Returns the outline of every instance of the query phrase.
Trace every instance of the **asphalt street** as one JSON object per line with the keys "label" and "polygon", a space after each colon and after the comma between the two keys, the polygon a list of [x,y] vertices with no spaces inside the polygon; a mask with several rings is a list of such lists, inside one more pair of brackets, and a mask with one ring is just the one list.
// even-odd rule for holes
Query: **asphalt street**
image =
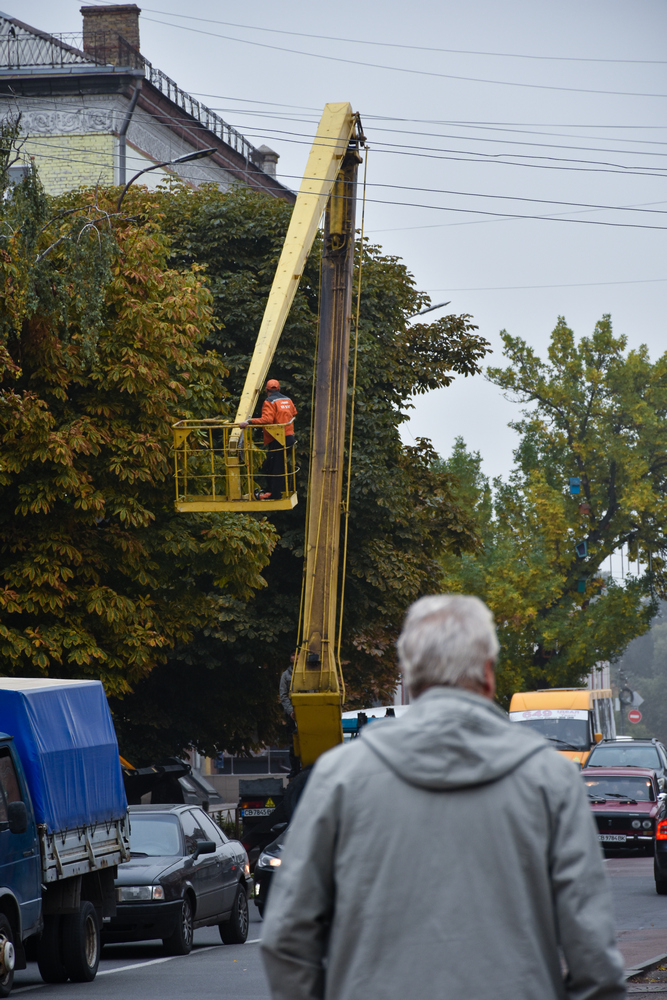
{"label": "asphalt street", "polygon": [[189,956],[165,958],[161,942],[105,946],[97,977],[91,984],[44,985],[34,963],[29,963],[26,970],[17,972],[12,996],[32,992],[42,1000],[53,997],[62,1000],[174,1000],[262,1000],[269,1000],[269,993],[260,958],[258,945],[261,929],[261,921],[252,902],[250,930],[246,945],[222,945],[217,928],[204,928],[195,932],[193,950]]}
{"label": "asphalt street", "polygon": [[[106,946],[104,950],[97,979],[91,984],[48,985],[43,983],[34,964],[16,974],[14,994],[37,992],[40,1000],[55,997],[67,1000],[186,1000],[270,1000],[258,947],[262,923],[252,903],[249,941],[244,945],[222,945],[216,927],[195,931],[195,946],[190,956],[166,959],[160,942]],[[667,897],[657,896],[654,888],[651,859],[621,859],[608,859],[606,866],[611,881],[619,940],[628,967],[643,959],[667,952]]]}

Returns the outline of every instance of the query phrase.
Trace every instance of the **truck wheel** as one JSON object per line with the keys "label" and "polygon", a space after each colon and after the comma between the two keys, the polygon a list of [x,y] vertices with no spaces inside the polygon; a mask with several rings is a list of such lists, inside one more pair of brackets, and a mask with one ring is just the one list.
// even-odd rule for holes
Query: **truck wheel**
{"label": "truck wheel", "polygon": [[9,997],[12,988],[14,976],[15,955],[13,939],[13,932],[9,920],[4,914],[0,914],[0,997]]}
{"label": "truck wheel", "polygon": [[43,980],[48,983],[62,983],[67,981],[68,975],[64,965],[62,953],[61,917],[56,915],[47,915],[44,919],[44,928],[38,944],[38,952],[37,959],[39,971]]}
{"label": "truck wheel", "polygon": [[219,924],[219,930],[222,941],[226,944],[243,944],[247,940],[249,925],[249,915],[246,891],[244,886],[239,885],[237,891],[231,916],[228,920]]}
{"label": "truck wheel", "polygon": [[62,917],[62,936],[64,965],[71,982],[91,982],[96,976],[100,958],[100,932],[97,912],[90,901],[81,901],[80,912]]}
{"label": "truck wheel", "polygon": [[187,895],[183,901],[177,923],[176,929],[173,934],[168,937],[163,939],[163,945],[168,955],[188,955],[192,949],[193,941],[193,911],[191,901]]}

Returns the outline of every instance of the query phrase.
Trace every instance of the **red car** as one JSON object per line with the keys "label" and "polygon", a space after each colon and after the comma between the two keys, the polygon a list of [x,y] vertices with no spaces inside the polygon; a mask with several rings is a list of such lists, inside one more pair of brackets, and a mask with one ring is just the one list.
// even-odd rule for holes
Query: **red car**
{"label": "red car", "polygon": [[586,785],[592,809],[597,823],[599,839],[605,850],[625,850],[638,851],[653,856],[656,815],[660,806],[658,781],[655,772],[647,768],[631,767],[583,768],[581,773]]}

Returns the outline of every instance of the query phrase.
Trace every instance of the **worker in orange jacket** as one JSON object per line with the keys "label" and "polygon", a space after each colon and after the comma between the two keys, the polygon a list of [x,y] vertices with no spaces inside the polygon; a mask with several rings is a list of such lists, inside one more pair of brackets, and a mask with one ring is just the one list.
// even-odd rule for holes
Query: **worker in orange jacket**
{"label": "worker in orange jacket", "polygon": [[272,436],[268,430],[263,430],[263,439],[268,448],[267,455],[262,469],[267,481],[267,490],[259,495],[260,500],[281,500],[286,482],[286,455],[293,449],[295,440],[293,420],[297,413],[296,407],[290,398],[281,393],[279,380],[269,379],[265,385],[266,397],[263,404],[261,416],[247,421],[240,422],[239,427],[245,427],[249,424],[258,424],[263,425],[280,424],[285,425],[285,447]]}

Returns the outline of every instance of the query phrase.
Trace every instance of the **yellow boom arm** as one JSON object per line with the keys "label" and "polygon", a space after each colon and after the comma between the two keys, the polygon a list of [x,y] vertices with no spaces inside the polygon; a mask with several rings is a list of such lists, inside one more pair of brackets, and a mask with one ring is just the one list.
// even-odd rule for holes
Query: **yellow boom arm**
{"label": "yellow boom arm", "polygon": [[271,363],[323,213],[355,126],[355,120],[350,103],[326,104],[311,151],[285,239],[236,415],[235,422],[248,420],[252,415],[268,374]]}

